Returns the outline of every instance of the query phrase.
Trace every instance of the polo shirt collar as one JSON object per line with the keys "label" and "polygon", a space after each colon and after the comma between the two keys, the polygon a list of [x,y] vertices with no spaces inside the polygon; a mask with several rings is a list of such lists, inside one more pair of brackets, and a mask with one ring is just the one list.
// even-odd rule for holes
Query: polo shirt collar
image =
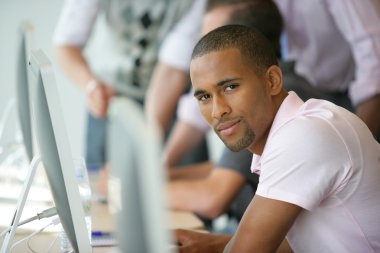
{"label": "polo shirt collar", "polygon": [[[294,116],[296,115],[300,108],[304,103],[298,96],[295,92],[291,91],[290,91],[287,96],[282,103],[275,117],[273,122],[269,133],[267,142],[273,133],[278,129],[285,123]],[[251,166],[251,172],[260,175],[261,169],[261,156],[254,154],[253,155]],[[265,151],[265,146],[264,149]]]}

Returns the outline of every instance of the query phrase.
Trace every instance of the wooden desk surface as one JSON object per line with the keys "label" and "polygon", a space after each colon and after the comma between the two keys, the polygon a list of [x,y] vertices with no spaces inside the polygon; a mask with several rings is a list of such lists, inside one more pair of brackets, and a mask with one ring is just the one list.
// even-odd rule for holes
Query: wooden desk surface
{"label": "wooden desk surface", "polygon": [[[97,230],[110,232],[114,230],[115,226],[111,215],[106,204],[102,204],[98,202],[93,202],[91,211],[92,221],[92,230],[97,232]],[[43,232],[33,237],[30,241],[30,245],[35,252],[46,252],[50,244],[54,242],[54,246],[50,252],[55,253],[60,253],[60,244],[57,231],[59,231],[59,227],[57,226],[47,228],[49,232]],[[186,229],[202,229],[204,225],[200,219],[192,213],[176,211],[169,211],[169,229],[183,228]],[[0,203],[0,231],[1,233],[10,222],[16,205],[15,203]],[[13,243],[23,238],[47,224],[46,218],[45,220],[37,221],[25,225],[26,229],[18,229],[15,237]],[[36,212],[39,212],[47,208],[51,207],[51,203],[49,206],[45,205],[34,206],[27,203],[23,211],[22,220],[36,215]],[[25,241],[13,249],[12,253],[23,253],[30,252]],[[89,173],[91,190],[96,194],[98,175]],[[103,253],[107,252],[112,248],[106,247],[93,247],[93,253]],[[0,238],[0,244],[1,246],[4,238]]]}
{"label": "wooden desk surface", "polygon": [[[109,212],[107,205],[98,203],[94,203],[92,206],[92,230],[110,231],[114,231],[114,223],[112,217]],[[170,222],[169,227],[171,229],[181,228],[190,229],[203,229],[203,224],[201,220],[193,214],[188,212],[170,211],[169,214],[169,218]],[[35,236],[30,240],[30,244],[33,249],[37,252],[46,252],[51,243],[55,240],[53,249],[49,252],[60,253],[60,244],[57,232],[51,231],[53,232],[43,232]],[[30,252],[25,241],[25,243],[22,243],[13,250],[12,253],[21,253]],[[29,231],[21,230],[17,232],[15,237],[14,242],[18,241],[26,236],[32,232]],[[94,253],[104,253],[109,251],[111,249],[108,247],[94,247],[93,250]],[[3,238],[0,239],[2,245]],[[1,228],[0,231],[3,231],[4,228]]]}

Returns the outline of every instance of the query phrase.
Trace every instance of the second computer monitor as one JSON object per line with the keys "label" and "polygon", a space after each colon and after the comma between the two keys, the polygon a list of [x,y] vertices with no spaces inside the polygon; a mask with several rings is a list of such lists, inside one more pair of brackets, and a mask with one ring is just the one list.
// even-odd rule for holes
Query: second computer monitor
{"label": "second computer monitor", "polygon": [[161,139],[156,128],[152,125],[146,124],[143,111],[139,104],[128,98],[117,98],[112,101],[109,112],[108,146],[111,171],[109,181],[109,187],[110,209],[116,212],[117,222],[117,233],[121,250],[123,252],[167,253],[176,251],[175,249],[169,250],[171,235],[168,229],[168,223],[164,190],[165,171],[160,161],[161,149]]}
{"label": "second computer monitor", "polygon": [[31,99],[33,120],[38,149],[45,169],[59,217],[75,252],[86,253],[92,252],[85,221],[84,212],[81,201],[78,185],[76,182],[73,158],[71,152],[60,103],[59,96],[51,64],[49,60],[41,50],[32,51],[29,63],[31,69],[37,81],[32,83],[31,87]]}

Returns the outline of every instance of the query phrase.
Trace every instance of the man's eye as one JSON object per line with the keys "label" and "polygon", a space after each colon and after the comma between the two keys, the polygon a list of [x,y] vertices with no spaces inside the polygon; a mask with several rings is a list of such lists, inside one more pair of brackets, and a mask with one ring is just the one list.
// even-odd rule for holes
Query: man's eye
{"label": "man's eye", "polygon": [[229,85],[225,88],[225,91],[230,91],[235,89],[239,86],[235,84],[231,84]]}
{"label": "man's eye", "polygon": [[201,96],[197,99],[200,101],[205,101],[210,98],[210,95],[206,94]]}

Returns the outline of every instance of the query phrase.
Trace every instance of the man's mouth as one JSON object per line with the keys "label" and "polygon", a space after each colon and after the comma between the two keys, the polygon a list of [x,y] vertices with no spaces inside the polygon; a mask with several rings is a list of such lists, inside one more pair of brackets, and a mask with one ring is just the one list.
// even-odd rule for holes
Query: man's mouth
{"label": "man's mouth", "polygon": [[230,121],[223,123],[221,123],[216,126],[216,131],[220,133],[222,135],[227,136],[233,134],[233,132],[237,129],[239,122],[240,124],[240,119],[236,120]]}

